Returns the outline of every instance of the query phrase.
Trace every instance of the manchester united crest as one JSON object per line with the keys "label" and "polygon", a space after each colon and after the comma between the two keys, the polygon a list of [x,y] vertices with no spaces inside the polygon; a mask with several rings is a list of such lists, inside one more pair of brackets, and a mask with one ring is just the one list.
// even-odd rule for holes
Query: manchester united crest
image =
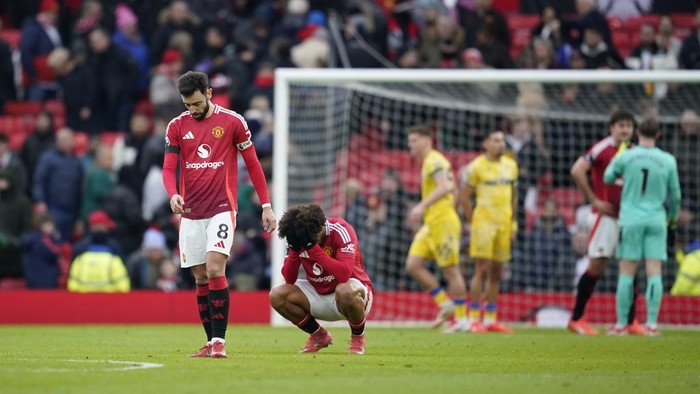
{"label": "manchester united crest", "polygon": [[327,246],[328,247],[324,247],[323,251],[329,256],[332,256],[333,250],[332,248]]}
{"label": "manchester united crest", "polygon": [[223,136],[224,132],[224,128],[220,126],[217,126],[212,129],[212,133],[215,138],[220,138]]}

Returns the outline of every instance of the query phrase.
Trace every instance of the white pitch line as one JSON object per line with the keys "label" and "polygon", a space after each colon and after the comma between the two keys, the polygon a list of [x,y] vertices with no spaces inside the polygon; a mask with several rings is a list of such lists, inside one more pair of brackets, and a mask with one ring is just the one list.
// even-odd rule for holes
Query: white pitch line
{"label": "white pitch line", "polygon": [[[111,360],[100,360],[64,359],[57,359],[56,361],[79,363],[90,363],[95,364],[100,363],[121,365],[125,365],[123,366],[106,368],[94,368],[82,369],[78,371],[92,371],[96,372],[103,371],[113,372],[139,370],[147,369],[160,368],[164,366],[163,364],[155,363],[131,361]],[[23,371],[40,372],[73,372],[77,369],[67,368],[41,367],[43,368],[10,368],[14,371],[19,372]],[[19,358],[14,360],[39,361],[39,359],[25,358]],[[0,370],[5,369],[0,366]],[[48,360],[40,360],[44,362]]]}

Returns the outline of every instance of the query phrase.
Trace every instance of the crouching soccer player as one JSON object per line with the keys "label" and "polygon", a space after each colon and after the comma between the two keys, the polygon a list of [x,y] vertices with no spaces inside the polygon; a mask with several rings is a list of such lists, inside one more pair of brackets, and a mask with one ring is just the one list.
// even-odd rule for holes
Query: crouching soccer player
{"label": "crouching soccer player", "polygon": [[[647,120],[640,125],[638,130],[639,146],[632,150],[625,151],[606,168],[604,175],[604,182],[610,184],[620,177],[624,178],[621,201],[620,216],[620,244],[617,250],[617,256],[620,260],[620,269],[616,297],[617,323],[607,334],[612,335],[624,335],[628,333],[627,318],[630,305],[633,301],[633,283],[639,261],[646,259],[647,286],[646,291],[647,312],[646,335],[658,335],[657,320],[663,294],[663,288],[661,276],[661,263],[667,259],[667,223],[676,221],[680,210],[681,194],[676,160],[673,156],[655,147],[655,143],[659,136],[659,126],[654,120]],[[670,194],[669,222],[664,204]]]}
{"label": "crouching soccer player", "polygon": [[[313,203],[291,207],[282,217],[279,223],[279,237],[286,238],[288,249],[282,269],[282,275],[287,283],[274,287],[269,294],[272,307],[285,318],[310,335],[306,344],[299,353],[315,353],[331,344],[332,338],[329,332],[319,325],[316,319],[331,321],[348,320],[352,333],[348,354],[365,354],[365,319],[371,308],[373,297],[373,289],[370,279],[365,271],[356,234],[352,226],[340,218],[326,218],[321,208]],[[300,265],[306,274],[305,278],[298,277]]]}

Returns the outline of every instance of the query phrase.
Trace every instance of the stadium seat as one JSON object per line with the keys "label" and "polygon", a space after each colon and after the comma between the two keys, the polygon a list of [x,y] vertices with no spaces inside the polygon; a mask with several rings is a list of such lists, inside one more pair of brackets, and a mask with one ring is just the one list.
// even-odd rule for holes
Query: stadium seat
{"label": "stadium seat", "polygon": [[520,31],[527,31],[528,35],[540,22],[540,15],[534,14],[529,15],[527,14],[513,14],[506,17],[507,24],[511,32]]}
{"label": "stadium seat", "polygon": [[44,109],[48,111],[55,117],[65,117],[66,113],[65,105],[62,101],[58,100],[49,100],[44,103]]}
{"label": "stadium seat", "polygon": [[9,101],[5,103],[4,115],[27,115],[34,116],[42,110],[42,105],[40,102],[28,101]]}
{"label": "stadium seat", "polygon": [[576,208],[584,203],[584,196],[578,189],[573,187],[569,188],[564,187],[562,188],[554,188],[549,192],[548,198],[557,202],[558,206],[561,208],[567,207]]}
{"label": "stadium seat", "polygon": [[77,156],[83,156],[87,153],[90,143],[90,139],[89,135],[85,132],[80,131],[76,131],[74,134],[75,140],[74,151]]}
{"label": "stadium seat", "polygon": [[4,41],[14,50],[18,50],[20,45],[21,37],[21,31],[18,29],[2,29],[0,32],[0,40]]}
{"label": "stadium seat", "polygon": [[[616,31],[612,32],[612,39],[613,45],[617,48],[627,47],[631,47],[632,45],[631,41],[630,36],[627,31]],[[638,31],[637,34],[638,36]]]}
{"label": "stadium seat", "polygon": [[21,278],[10,278],[9,277],[0,279],[0,290],[22,290],[27,288],[27,284],[25,279]]}
{"label": "stadium seat", "polygon": [[151,102],[147,99],[141,99],[135,104],[134,113],[142,113],[148,115],[150,118],[153,114],[153,106]]}
{"label": "stadium seat", "polygon": [[672,13],[671,16],[672,19],[676,28],[683,28],[691,30],[694,30],[696,27],[695,15],[692,13]]}

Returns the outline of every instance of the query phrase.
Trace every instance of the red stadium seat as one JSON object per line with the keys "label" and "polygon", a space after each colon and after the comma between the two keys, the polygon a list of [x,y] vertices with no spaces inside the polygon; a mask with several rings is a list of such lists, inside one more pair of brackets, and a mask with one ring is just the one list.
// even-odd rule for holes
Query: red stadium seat
{"label": "red stadium seat", "polygon": [[671,17],[674,23],[675,28],[682,29],[687,29],[691,31],[696,29],[696,25],[695,16],[693,13],[672,13]]}
{"label": "red stadium seat", "polygon": [[625,47],[629,47],[631,46],[631,42],[630,35],[625,31],[614,31],[616,32],[612,32],[612,40],[613,44],[616,48]]}
{"label": "red stadium seat", "polygon": [[86,132],[76,131],[74,135],[75,139],[74,151],[77,156],[84,156],[87,152],[89,147],[90,141],[90,137]]}
{"label": "red stadium seat", "polygon": [[5,103],[4,114],[7,115],[27,115],[34,116],[42,110],[42,105],[40,102],[26,101],[9,101]]}
{"label": "red stadium seat", "polygon": [[148,100],[147,99],[144,99],[140,100],[135,104],[134,113],[142,113],[148,115],[149,117],[153,115],[153,107],[152,103]]}
{"label": "red stadium seat", "polygon": [[21,38],[21,31],[18,29],[2,29],[0,32],[0,40],[6,41],[11,48],[15,50],[19,49]]}
{"label": "red stadium seat", "polygon": [[567,207],[575,208],[583,204],[585,202],[583,193],[576,188],[554,188],[549,192],[548,198],[556,202],[560,208]]}
{"label": "red stadium seat", "polygon": [[658,26],[659,18],[660,20],[660,15],[658,14],[646,14],[639,17],[641,24],[648,24],[646,23],[653,25],[654,27]]}
{"label": "red stadium seat", "polygon": [[506,19],[508,26],[511,31],[518,31],[525,30],[529,32],[537,26],[540,22],[540,15],[534,14],[529,15],[527,14],[514,14],[506,16]]}
{"label": "red stadium seat", "polygon": [[66,113],[65,105],[62,101],[58,100],[49,100],[44,103],[44,109],[48,111],[55,117],[65,117]]}

